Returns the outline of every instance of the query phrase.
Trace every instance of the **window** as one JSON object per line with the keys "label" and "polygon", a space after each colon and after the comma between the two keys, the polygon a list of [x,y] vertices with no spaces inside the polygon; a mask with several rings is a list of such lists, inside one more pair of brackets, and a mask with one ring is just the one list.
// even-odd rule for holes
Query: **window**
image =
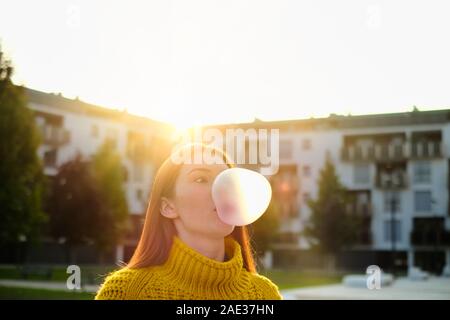
{"label": "window", "polygon": [[282,219],[287,218],[294,217],[298,215],[298,186],[297,165],[281,165],[277,174],[276,174],[270,178],[273,190],[273,196],[277,203],[280,204],[280,216]]}
{"label": "window", "polygon": [[415,211],[418,212],[430,212],[432,209],[432,201],[431,192],[429,191],[416,191],[415,194],[414,202],[415,206]]}
{"label": "window", "polygon": [[431,169],[430,162],[422,161],[424,162],[417,162],[414,166],[414,183],[430,183],[431,181]]}
{"label": "window", "polygon": [[291,159],[292,157],[293,142],[290,140],[281,140],[280,143],[280,158],[283,159]]}
{"label": "window", "polygon": [[303,199],[306,204],[307,204],[310,199],[310,193],[306,192],[305,192],[303,194]]}
{"label": "window", "polygon": [[391,239],[393,238],[395,242],[400,242],[402,234],[401,233],[401,221],[394,220],[394,229],[393,231],[391,227],[392,225],[392,221],[390,220],[388,221],[384,221],[384,238],[385,242],[389,242],[393,241]]}
{"label": "window", "polygon": [[304,165],[303,168],[303,174],[305,177],[309,177],[311,174],[311,169],[309,165]]}
{"label": "window", "polygon": [[45,122],[45,118],[40,116],[36,116],[35,120],[38,127],[42,127],[44,126],[46,121]]}
{"label": "window", "polygon": [[91,130],[91,136],[95,138],[97,138],[99,135],[99,130],[97,125],[92,125]]}
{"label": "window", "polygon": [[399,213],[401,210],[401,202],[400,193],[395,191],[391,192],[385,192],[384,195],[384,209],[385,213],[392,213],[390,212]]}
{"label": "window", "polygon": [[107,133],[107,138],[117,139],[118,135],[118,131],[116,129],[112,128],[108,128]]}
{"label": "window", "polygon": [[294,201],[288,201],[286,202],[280,203],[280,215],[282,219],[287,219],[292,217],[296,217],[298,215],[298,211],[296,202]]}
{"label": "window", "polygon": [[368,184],[370,181],[370,176],[369,165],[367,164],[356,164],[354,167],[354,182],[358,184]]}
{"label": "window", "polygon": [[116,129],[110,128],[107,131],[106,137],[106,141],[107,141],[111,144],[113,148],[117,148],[118,132]]}
{"label": "window", "polygon": [[57,154],[57,150],[56,149],[52,149],[45,152],[43,157],[44,159],[44,165],[47,167],[56,167]]}
{"label": "window", "polygon": [[311,148],[311,140],[309,139],[303,139],[302,144],[302,149],[305,150],[310,150]]}
{"label": "window", "polygon": [[123,166],[122,168],[123,174],[123,179],[126,183],[128,181],[129,177],[128,169],[127,168]]}
{"label": "window", "polygon": [[140,201],[144,200],[143,199],[143,193],[142,189],[137,189],[136,192],[136,198]]}
{"label": "window", "polygon": [[141,164],[135,164],[133,170],[133,180],[139,182],[143,181],[144,169],[143,165]]}

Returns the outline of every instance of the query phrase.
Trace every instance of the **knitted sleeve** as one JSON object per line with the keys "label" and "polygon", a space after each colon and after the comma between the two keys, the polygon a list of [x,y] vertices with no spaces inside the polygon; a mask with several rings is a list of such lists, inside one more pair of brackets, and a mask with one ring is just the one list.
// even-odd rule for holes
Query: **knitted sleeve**
{"label": "knitted sleeve", "polygon": [[261,275],[257,274],[254,281],[255,285],[260,291],[262,295],[261,299],[266,300],[282,300],[283,298],[279,291],[279,287],[275,284],[269,279]]}
{"label": "knitted sleeve", "polygon": [[95,300],[125,300],[128,287],[131,282],[132,274],[130,271],[125,268],[111,273],[108,275],[95,296]]}

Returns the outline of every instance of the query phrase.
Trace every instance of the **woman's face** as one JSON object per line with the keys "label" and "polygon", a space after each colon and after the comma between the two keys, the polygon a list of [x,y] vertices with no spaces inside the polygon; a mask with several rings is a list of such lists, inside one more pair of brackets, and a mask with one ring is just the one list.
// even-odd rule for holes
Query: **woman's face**
{"label": "woman's face", "polygon": [[219,219],[214,202],[213,202],[211,193],[213,181],[218,174],[224,170],[228,169],[228,166],[222,162],[218,164],[184,164],[181,169],[175,185],[174,196],[171,200],[175,214],[174,224],[178,232],[184,232],[195,236],[202,235],[215,238],[222,238],[228,235],[233,231],[234,227],[223,222]]}

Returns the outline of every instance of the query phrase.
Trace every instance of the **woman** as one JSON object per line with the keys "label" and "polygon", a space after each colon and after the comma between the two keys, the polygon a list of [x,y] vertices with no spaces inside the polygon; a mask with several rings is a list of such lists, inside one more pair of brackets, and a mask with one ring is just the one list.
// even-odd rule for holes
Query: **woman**
{"label": "woman", "polygon": [[191,144],[176,152],[196,151],[205,152],[213,156],[214,162],[191,164],[175,164],[170,157],[165,161],[157,172],[152,190],[143,230],[139,243],[128,265],[108,276],[96,295],[96,299],[282,299],[277,287],[268,279],[257,273],[246,227],[233,226],[226,224],[219,219],[211,195],[212,182],[219,173],[233,165],[226,155],[220,150],[209,146]]}

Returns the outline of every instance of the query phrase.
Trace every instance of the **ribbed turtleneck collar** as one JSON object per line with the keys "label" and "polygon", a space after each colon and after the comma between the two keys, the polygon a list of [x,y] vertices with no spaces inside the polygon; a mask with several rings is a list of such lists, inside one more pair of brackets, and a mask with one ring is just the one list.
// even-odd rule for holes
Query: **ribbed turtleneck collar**
{"label": "ribbed turtleneck collar", "polygon": [[182,287],[187,289],[192,292],[201,292],[223,294],[244,290],[247,285],[245,279],[241,277],[241,272],[243,268],[243,260],[240,245],[233,239],[229,237],[225,238],[225,252],[228,260],[224,262],[220,262],[209,258],[196,251],[183,242],[179,237],[175,236],[169,256],[164,266],[166,272],[166,276],[170,278]]}

